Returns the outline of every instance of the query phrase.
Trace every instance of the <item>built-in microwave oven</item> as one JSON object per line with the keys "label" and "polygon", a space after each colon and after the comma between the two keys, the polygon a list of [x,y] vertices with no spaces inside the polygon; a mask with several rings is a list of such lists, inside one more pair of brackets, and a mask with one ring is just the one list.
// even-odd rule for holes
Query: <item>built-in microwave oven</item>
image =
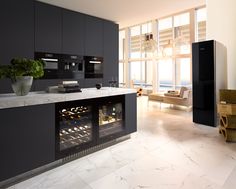
{"label": "built-in microwave oven", "polygon": [[69,78],[78,79],[83,79],[84,77],[84,63],[83,56],[76,55],[62,54],[51,53],[39,52],[35,52],[35,59],[40,59],[44,60],[45,64],[44,71],[44,75],[41,79],[71,79]]}
{"label": "built-in microwave oven", "polygon": [[103,78],[103,57],[89,56],[84,56],[85,68],[85,78]]}

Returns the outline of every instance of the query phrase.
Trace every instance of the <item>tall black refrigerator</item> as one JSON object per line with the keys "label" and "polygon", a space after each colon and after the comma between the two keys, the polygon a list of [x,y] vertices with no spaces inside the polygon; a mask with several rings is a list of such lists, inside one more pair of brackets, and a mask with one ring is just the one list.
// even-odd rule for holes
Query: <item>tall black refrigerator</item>
{"label": "tall black refrigerator", "polygon": [[194,43],[192,45],[192,70],[193,92],[193,122],[210,126],[217,126],[218,123],[216,106],[219,100],[219,89],[225,89],[227,86],[227,76],[226,71],[227,73],[226,60],[226,49],[223,45],[218,42],[214,40],[208,40],[210,41],[205,41]]}

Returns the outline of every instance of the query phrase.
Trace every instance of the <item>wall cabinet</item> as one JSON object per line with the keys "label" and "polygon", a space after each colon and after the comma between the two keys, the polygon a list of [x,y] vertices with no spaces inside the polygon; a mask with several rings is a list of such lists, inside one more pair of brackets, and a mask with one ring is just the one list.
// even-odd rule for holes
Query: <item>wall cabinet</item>
{"label": "wall cabinet", "polygon": [[35,1],[35,51],[42,52],[61,53],[62,51],[62,9],[58,7],[53,6],[39,2]]}
{"label": "wall cabinet", "polygon": [[103,20],[95,17],[89,16],[87,15],[85,19],[85,55],[88,56],[103,56]]}
{"label": "wall cabinet", "polygon": [[[0,23],[1,27],[0,32],[0,65],[5,65],[10,64],[11,59],[15,57],[19,57],[34,58],[34,0],[24,0],[20,1],[12,0],[2,0],[0,8]],[[0,80],[0,93],[6,93],[12,91],[11,88],[10,81],[6,80]]]}
{"label": "wall cabinet", "polygon": [[103,30],[104,36],[103,44],[104,52],[104,64],[103,68],[104,74],[103,83],[105,86],[109,86],[109,80],[113,79],[119,81],[118,78],[118,31],[118,25],[109,21],[104,21],[104,32]]}
{"label": "wall cabinet", "polygon": [[85,31],[84,33],[85,21],[85,16],[82,14],[75,12],[63,9],[62,22],[62,52],[66,54],[73,54],[80,55],[84,55]]}
{"label": "wall cabinet", "polygon": [[1,181],[49,163],[55,160],[55,104],[49,104],[45,105],[30,106],[15,108],[4,109],[0,110],[1,120],[0,145],[1,152],[0,161],[0,181]]}
{"label": "wall cabinet", "polygon": [[[108,81],[112,79],[118,79],[118,25],[113,22],[65,9],[33,0],[2,0],[0,8],[0,22],[1,26],[0,35],[0,39],[1,43],[0,48],[0,65],[5,64],[9,64],[11,59],[14,57],[19,57],[34,58],[34,52],[46,52],[55,53],[74,54],[86,56],[96,56],[103,57],[104,61],[103,72],[103,79],[80,79],[81,87],[94,87],[96,83],[103,83],[103,86],[109,86]],[[48,86],[53,85],[57,85],[60,80],[54,79],[49,80],[39,79],[33,83],[32,90],[43,90]],[[12,92],[10,80],[0,80],[0,93],[8,93]]]}
{"label": "wall cabinet", "polygon": [[1,43],[0,48],[0,65],[5,64],[9,64],[11,59],[15,57],[19,57],[34,58],[34,2],[31,0],[24,0],[20,1],[10,0],[2,0],[0,8],[0,22],[1,26],[0,33],[0,39]]}

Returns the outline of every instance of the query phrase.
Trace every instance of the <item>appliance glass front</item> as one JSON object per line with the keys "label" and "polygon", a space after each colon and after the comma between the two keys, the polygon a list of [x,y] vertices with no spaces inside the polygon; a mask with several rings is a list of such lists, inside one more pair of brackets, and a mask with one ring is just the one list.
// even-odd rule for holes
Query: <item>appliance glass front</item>
{"label": "appliance glass front", "polygon": [[84,63],[83,56],[76,55],[60,54],[51,53],[39,52],[35,52],[35,59],[40,59],[44,60],[45,64],[44,71],[44,75],[41,79],[71,79],[69,78],[78,79],[84,79]]}
{"label": "appliance glass front", "polygon": [[86,56],[84,57],[85,65],[85,78],[103,78],[103,59],[102,57]]}

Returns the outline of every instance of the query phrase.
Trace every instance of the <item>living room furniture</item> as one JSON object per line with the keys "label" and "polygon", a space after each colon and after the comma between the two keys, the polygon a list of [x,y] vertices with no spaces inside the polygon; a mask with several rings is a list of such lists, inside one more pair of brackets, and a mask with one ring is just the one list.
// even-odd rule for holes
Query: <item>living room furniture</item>
{"label": "living room furniture", "polygon": [[180,91],[178,92],[160,93],[153,93],[148,95],[148,101],[157,101],[157,102],[170,104],[183,106],[190,107],[192,106],[192,91],[185,87],[181,87]]}

